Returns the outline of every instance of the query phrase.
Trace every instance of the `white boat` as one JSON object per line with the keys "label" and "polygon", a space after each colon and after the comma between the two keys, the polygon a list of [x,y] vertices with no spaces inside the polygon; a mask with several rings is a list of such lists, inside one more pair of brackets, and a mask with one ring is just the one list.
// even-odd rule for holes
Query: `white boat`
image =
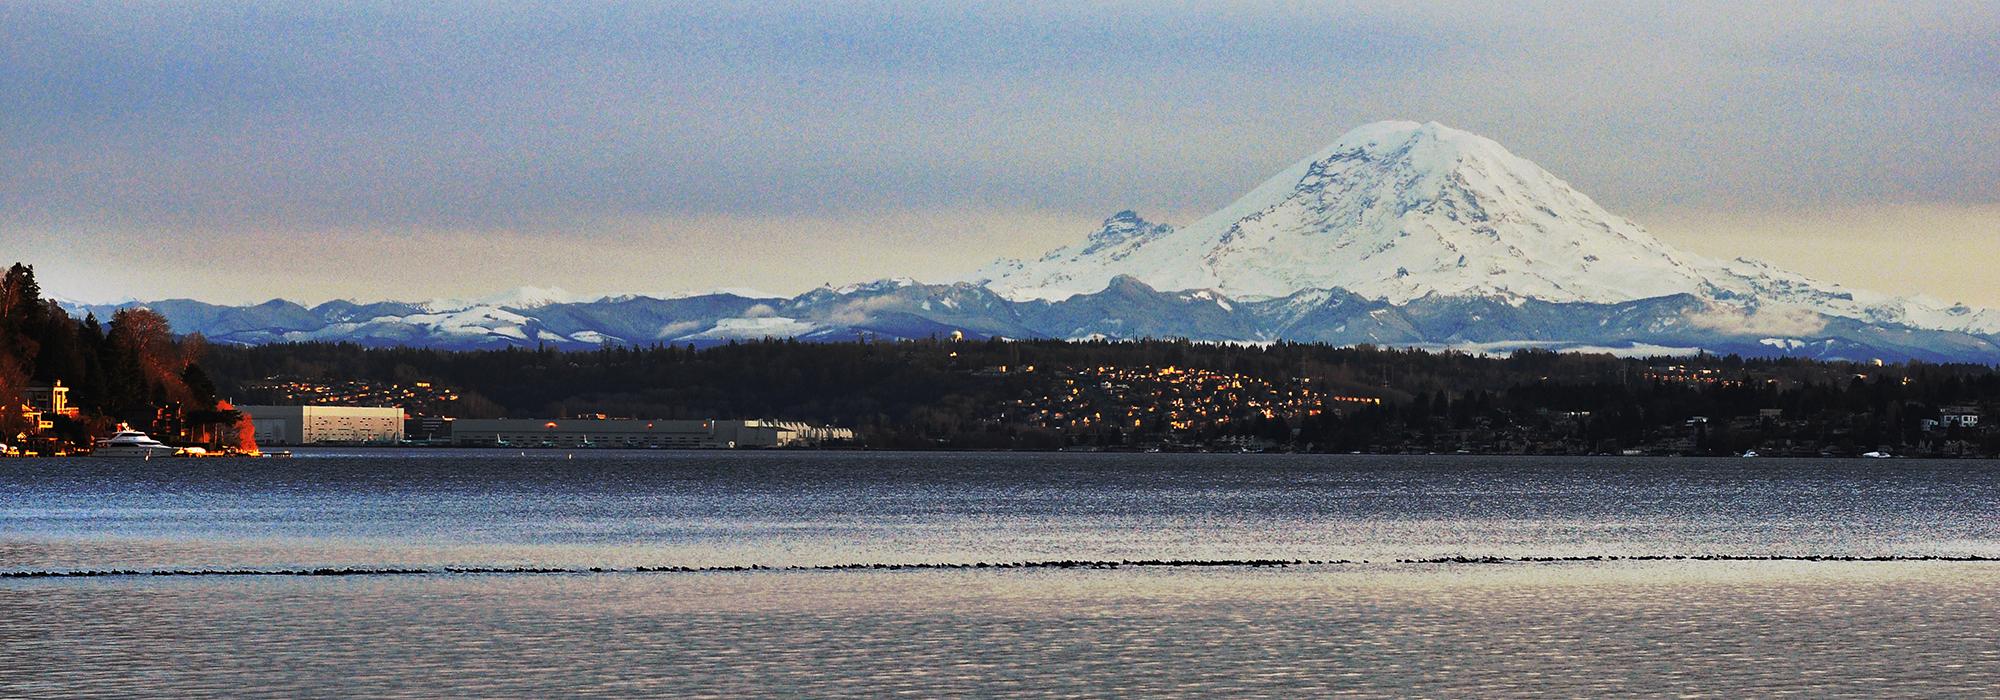
{"label": "white boat", "polygon": [[109,438],[98,440],[92,455],[100,457],[148,458],[174,456],[178,449],[155,440],[143,432],[122,428]]}
{"label": "white boat", "polygon": [[1749,450],[1742,453],[1741,458],[1757,458],[1761,456],[1759,453],[1754,450]]}
{"label": "white boat", "polygon": [[1879,459],[1883,459],[1892,458],[1893,455],[1885,452],[1877,451],[1872,451],[1861,454],[1860,456],[1864,458]]}

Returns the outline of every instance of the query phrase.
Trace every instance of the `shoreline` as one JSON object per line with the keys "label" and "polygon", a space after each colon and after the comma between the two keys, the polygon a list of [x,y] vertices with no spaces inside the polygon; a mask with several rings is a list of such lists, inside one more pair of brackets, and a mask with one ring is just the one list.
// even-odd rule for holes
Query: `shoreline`
{"label": "shoreline", "polygon": [[539,574],[654,574],[679,573],[890,571],[1045,569],[1198,568],[1277,568],[1370,565],[1506,565],[1629,562],[1802,562],[1825,563],[2000,563],[2000,557],[1975,555],[1708,555],[1591,555],[1569,556],[1460,556],[1398,559],[1382,561],[1337,559],[1172,559],[1050,560],[960,563],[940,562],[863,563],[820,565],[761,565],[590,567],[499,567],[453,566],[397,568],[322,567],[281,569],[109,569],[0,571],[0,579],[175,577],[322,577]]}
{"label": "shoreline", "polygon": [[[282,458],[325,451],[357,450],[362,451],[393,450],[450,452],[507,451],[538,455],[557,454],[664,454],[873,453],[1012,454],[1222,455],[1227,456],[1265,455],[1403,457],[1509,457],[1619,459],[1740,459],[1795,460],[1941,460],[2000,461],[2000,455],[1954,455],[1890,454],[1882,456],[1830,454],[1803,455],[1783,454],[1691,454],[1687,453],[1615,454],[1604,453],[1442,452],[1328,452],[1277,450],[1156,450],[1121,448],[1070,448],[1048,449],[867,447],[853,446],[834,447],[696,448],[653,448],[597,447],[582,448],[461,445],[314,444],[310,445],[288,445],[258,454],[217,454],[162,457],[170,460],[257,459]],[[9,455],[0,459],[43,459],[84,458],[110,460],[131,458],[99,457],[86,453],[59,455]]]}

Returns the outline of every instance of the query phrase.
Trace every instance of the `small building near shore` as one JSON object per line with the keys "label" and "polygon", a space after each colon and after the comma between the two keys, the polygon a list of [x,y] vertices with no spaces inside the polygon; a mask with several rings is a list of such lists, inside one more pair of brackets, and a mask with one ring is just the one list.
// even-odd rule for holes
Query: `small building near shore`
{"label": "small building near shore", "polygon": [[259,446],[329,444],[397,444],[405,439],[404,411],[398,407],[301,406],[269,406],[243,405],[235,408],[252,419],[255,438]]}
{"label": "small building near shore", "polygon": [[849,429],[810,425],[805,423],[757,420],[659,420],[588,418],[561,419],[455,419],[451,431],[452,444],[463,446],[586,448],[701,449],[799,447],[853,440],[853,433]]}
{"label": "small building near shore", "polygon": [[1961,405],[1945,406],[1941,411],[1938,422],[1948,428],[1975,428],[1979,426],[1981,417],[1981,411],[1977,406]]}
{"label": "small building near shore", "polygon": [[73,419],[79,418],[80,412],[78,408],[70,406],[68,402],[69,387],[63,385],[60,380],[48,385],[32,384],[27,386],[24,392],[24,396],[30,408],[49,416],[61,415]]}

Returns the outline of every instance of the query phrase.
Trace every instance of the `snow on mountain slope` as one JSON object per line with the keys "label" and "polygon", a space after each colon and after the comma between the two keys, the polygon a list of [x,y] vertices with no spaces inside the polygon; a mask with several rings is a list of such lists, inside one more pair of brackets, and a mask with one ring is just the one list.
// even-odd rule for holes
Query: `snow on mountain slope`
{"label": "snow on mountain slope", "polygon": [[1161,290],[1213,290],[1240,300],[1281,298],[1313,290],[1338,289],[1400,306],[1425,297],[1481,297],[1510,302],[1614,303],[1686,293],[1713,302],[1696,322],[1750,331],[1749,324],[1776,332],[1810,332],[1812,315],[1982,335],[2000,334],[2000,311],[1842,288],[1752,260],[1717,261],[1673,249],[1628,219],[1612,214],[1555,176],[1488,139],[1436,123],[1385,121],[1358,127],[1214,213],[1180,230],[1147,222],[1130,212],[1119,212],[1083,242],[1032,261],[1002,260],[980,271],[973,278],[1012,300],[1058,300],[1102,290],[1123,274]]}
{"label": "snow on mountain slope", "polygon": [[1490,140],[1434,123],[1380,122],[1352,130],[1330,146],[1273,177],[1233,203],[1185,228],[1160,230],[1113,245],[1096,245],[1102,230],[1083,245],[1028,263],[999,263],[979,276],[1001,294],[1018,299],[1058,299],[1103,288],[1118,274],[1130,275],[1160,289],[1214,289],[1240,299],[1282,297],[1306,289],[1338,288],[1400,304],[1426,295],[1533,298],[1551,301],[1607,302],[1697,291],[1704,282],[1700,259],[1675,251],[1629,221],[1608,212],[1564,182]]}
{"label": "snow on mountain slope", "polygon": [[498,307],[522,309],[531,309],[554,304],[587,302],[603,297],[597,296],[576,295],[556,287],[521,286],[517,288],[474,299],[437,299],[421,304],[425,309],[436,312],[458,311],[479,307]]}
{"label": "snow on mountain slope", "polygon": [[1973,307],[1960,303],[1951,303],[1925,296],[1902,297],[1865,290],[1856,290],[1806,277],[1756,260],[1738,258],[1732,261],[1712,264],[1716,269],[1702,293],[1710,298],[1761,306],[1784,306],[1874,323],[1984,335],[2000,335],[2000,310]]}
{"label": "snow on mountain slope", "polygon": [[818,328],[814,324],[796,319],[776,316],[720,319],[712,328],[682,337],[685,339],[694,340],[780,338],[804,335]]}
{"label": "snow on mountain slope", "polygon": [[475,306],[459,310],[380,317],[349,322],[333,323],[318,329],[285,333],[278,338],[286,342],[331,341],[403,341],[421,339],[448,339],[453,343],[475,345],[515,345],[532,343],[537,340],[568,340],[541,330],[537,319],[495,306]]}
{"label": "snow on mountain slope", "polygon": [[[1116,275],[1104,276],[1101,282],[1097,280],[1105,265],[1119,263],[1146,244],[1174,233],[1173,227],[1146,221],[1132,210],[1124,210],[1106,219],[1099,230],[1089,235],[1082,243],[1057,249],[1034,261],[999,260],[976,274],[977,279],[1004,296],[1016,299],[1041,299],[1058,300],[1072,295],[1103,290]],[[1034,288],[1025,287],[1019,283],[1032,280]]]}
{"label": "snow on mountain slope", "polygon": [[[163,314],[178,332],[198,332],[220,344],[332,341],[365,345],[474,349],[513,347],[596,348],[608,345],[664,343],[710,345],[769,337],[789,337],[812,342],[937,338],[960,334],[967,338],[1173,338],[1242,343],[1287,341],[1467,349],[1493,353],[1519,347],[1646,352],[1659,348],[1700,348],[1708,352],[1846,359],[2000,362],[2000,337],[1824,315],[1790,303],[1758,299],[1728,301],[1681,294],[1607,304],[1468,296],[1425,296],[1400,305],[1339,290],[1309,290],[1281,298],[1240,301],[1210,290],[1157,290],[1134,278],[1122,276],[1100,291],[1055,301],[1009,301],[986,288],[970,284],[932,285],[888,281],[841,291],[823,287],[786,300],[715,296],[680,299],[629,298],[523,309],[479,307],[449,312],[427,312],[396,304],[330,304],[311,310],[282,300],[238,308],[175,299],[147,305]],[[1774,274],[1760,288],[1781,289],[1784,280]]]}

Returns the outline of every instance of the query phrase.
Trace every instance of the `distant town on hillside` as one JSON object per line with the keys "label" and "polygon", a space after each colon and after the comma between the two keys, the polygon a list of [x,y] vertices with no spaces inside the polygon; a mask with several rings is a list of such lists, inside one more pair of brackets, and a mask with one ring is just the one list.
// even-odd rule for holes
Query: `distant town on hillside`
{"label": "distant town on hillside", "polygon": [[1995,456],[2000,439],[1979,417],[2000,403],[2000,372],[1978,365],[1844,363],[1709,356],[1623,359],[1606,355],[1521,351],[1502,358],[1459,353],[1300,344],[1245,346],[1174,341],[971,341],[944,339],[835,344],[768,339],[701,348],[683,346],[617,347],[592,351],[524,350],[452,351],[317,344],[211,348],[208,361],[223,385],[256,402],[380,403],[397,395],[429,424],[409,435],[451,444],[448,418],[579,418],[598,421],[699,420],[714,416],[760,417],[852,429],[854,446],[885,448],[1599,454]]}

